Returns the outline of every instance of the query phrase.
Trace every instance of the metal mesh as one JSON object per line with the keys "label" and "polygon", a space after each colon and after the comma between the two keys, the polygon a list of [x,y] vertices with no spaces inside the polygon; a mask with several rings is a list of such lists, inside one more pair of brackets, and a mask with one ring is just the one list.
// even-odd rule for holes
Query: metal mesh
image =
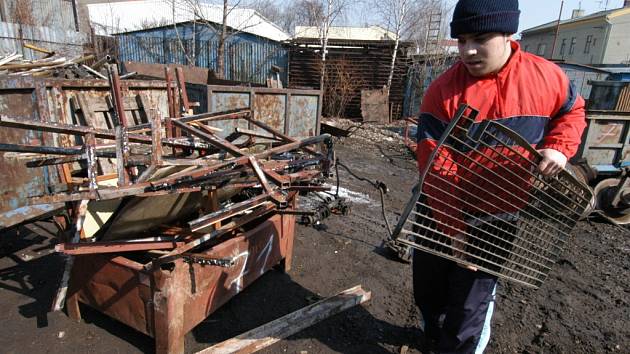
{"label": "metal mesh", "polygon": [[406,208],[395,232],[397,241],[410,246],[498,276],[513,281],[537,288],[542,284],[570,237],[570,233],[592,198],[590,190],[565,170],[553,177],[545,177],[536,169],[542,157],[521,136],[495,121],[474,122],[477,112],[463,105],[447,128],[428,161],[412,198]]}

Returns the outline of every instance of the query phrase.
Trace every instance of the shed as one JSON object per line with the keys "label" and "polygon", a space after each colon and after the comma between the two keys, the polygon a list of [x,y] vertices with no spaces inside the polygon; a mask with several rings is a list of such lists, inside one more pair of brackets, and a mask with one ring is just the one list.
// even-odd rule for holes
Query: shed
{"label": "shed", "polygon": [[[178,24],[116,34],[117,42],[118,58],[122,61],[132,61],[156,64],[175,64],[192,65],[217,70],[218,48],[220,25],[216,24],[190,21]],[[265,84],[272,67],[276,66],[283,69],[281,73],[281,78],[286,85],[287,80],[288,50],[286,44],[271,40],[254,34],[232,30],[231,35],[226,39],[224,57],[225,67],[224,78],[228,80]]]}
{"label": "shed", "polygon": [[[351,118],[361,118],[361,91],[381,89],[387,84],[391,63],[394,45],[394,41],[388,40],[356,40],[330,39],[328,43],[326,65],[328,77],[333,80],[339,80],[339,84],[324,89],[323,111],[326,116],[336,115]],[[289,63],[289,88],[320,88],[321,62],[321,44],[318,38],[299,38],[292,41],[294,45],[291,49]],[[411,43],[401,42],[399,46],[394,75],[389,97],[390,109],[392,120],[401,118],[406,75],[408,68],[409,60],[404,54]]]}

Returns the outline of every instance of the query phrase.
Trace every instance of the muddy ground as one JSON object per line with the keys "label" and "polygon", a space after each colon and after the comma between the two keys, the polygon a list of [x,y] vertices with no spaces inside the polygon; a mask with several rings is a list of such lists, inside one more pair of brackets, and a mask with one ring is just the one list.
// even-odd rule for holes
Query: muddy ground
{"label": "muddy ground", "polygon": [[[292,271],[287,274],[275,270],[266,274],[188,334],[186,338],[186,352],[194,352],[253,328],[359,283],[372,292],[372,301],[328,319],[262,351],[268,353],[400,353],[405,345],[410,353],[421,353],[423,345],[419,328],[420,315],[413,302],[410,265],[393,260],[380,246],[387,232],[381,215],[379,193],[367,183],[356,179],[340,169],[341,183],[353,201],[352,212],[349,216],[333,216],[319,229],[301,226],[297,230]],[[500,285],[493,325],[493,333],[487,353],[630,353],[630,231],[597,221],[580,222],[574,232],[574,238],[542,288],[535,291],[504,282]],[[79,323],[72,322],[63,312],[48,312],[63,265],[61,257],[52,252],[52,224],[41,221],[3,232],[0,236],[0,323],[0,351],[4,353],[48,352],[90,352],[125,353],[152,352],[154,348],[152,339],[83,306],[84,320]],[[409,192],[417,176],[413,157],[395,135],[370,127],[356,129],[353,136],[336,141],[338,158],[359,175],[369,179],[383,181],[391,190],[386,196],[387,214],[392,224],[410,196]]]}

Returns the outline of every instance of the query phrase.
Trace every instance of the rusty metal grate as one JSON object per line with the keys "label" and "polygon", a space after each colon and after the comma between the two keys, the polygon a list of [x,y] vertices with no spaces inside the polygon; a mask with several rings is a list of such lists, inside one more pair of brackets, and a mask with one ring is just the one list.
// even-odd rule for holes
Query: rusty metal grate
{"label": "rusty metal grate", "polygon": [[474,122],[478,112],[463,104],[442,136],[428,161],[412,198],[406,207],[394,233],[398,242],[454,261],[528,286],[538,287],[542,284],[570,238],[570,232],[587,207],[592,197],[590,190],[565,170],[553,177],[544,176],[536,170],[541,157],[525,139],[496,121]]}

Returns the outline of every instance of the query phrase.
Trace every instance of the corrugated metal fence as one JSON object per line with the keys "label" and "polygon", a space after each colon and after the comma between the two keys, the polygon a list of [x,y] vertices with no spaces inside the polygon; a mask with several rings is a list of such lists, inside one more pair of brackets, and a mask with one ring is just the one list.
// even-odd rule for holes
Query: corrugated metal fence
{"label": "corrugated metal fence", "polygon": [[0,21],[14,23],[20,23],[25,25],[51,27],[66,30],[75,30],[75,24],[72,0],[2,0],[0,3]]}
{"label": "corrugated metal fence", "polygon": [[41,58],[42,54],[23,47],[23,43],[29,43],[50,50],[54,51],[69,58],[83,55],[83,46],[89,42],[89,36],[84,33],[76,32],[72,30],[65,30],[56,28],[35,26],[22,25],[13,23],[0,22],[0,55],[14,53],[22,54],[25,59],[32,59]]}
{"label": "corrugated metal fence", "polygon": [[[202,40],[150,37],[143,37],[131,35],[117,35],[118,45],[118,56],[121,61],[133,61],[158,64],[181,64],[188,65],[192,63],[197,66],[217,70],[218,40]],[[225,48],[225,67],[224,78],[228,80],[265,84],[273,64],[283,69],[281,76],[285,84],[288,61],[288,51],[283,44],[270,41],[247,41],[235,39],[227,42]]]}

